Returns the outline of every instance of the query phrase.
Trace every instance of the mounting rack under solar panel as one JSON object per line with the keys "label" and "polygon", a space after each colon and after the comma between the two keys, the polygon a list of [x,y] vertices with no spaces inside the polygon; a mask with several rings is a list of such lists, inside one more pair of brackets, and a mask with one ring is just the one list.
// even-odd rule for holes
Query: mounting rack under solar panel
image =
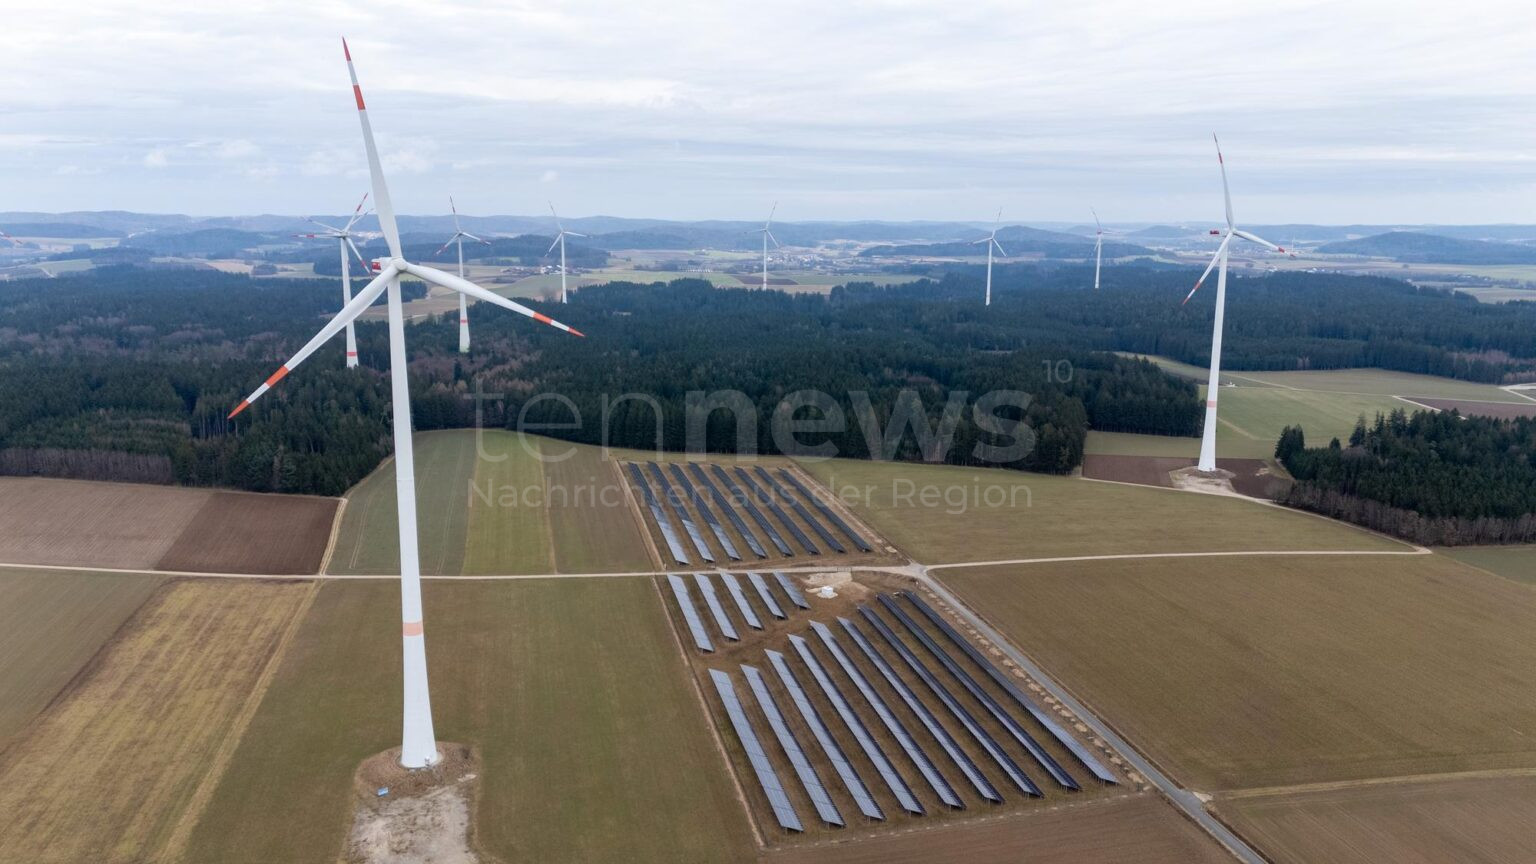
{"label": "mounting rack under solar panel", "polygon": [[871,609],[862,605],[857,610],[940,701],[992,758],[1019,789],[1029,795],[1039,797],[1043,795],[1040,789],[1023,771],[994,738],[933,674],[921,661]]}
{"label": "mounting rack under solar panel", "polygon": [[803,825],[788,798],[770,761],[737,698],[732,680],[727,673],[711,669],[710,674],[733,726],[748,756],[760,786],[765,794],[780,826],[798,832],[803,831]]}
{"label": "mounting rack under solar panel", "polygon": [[730,493],[733,501],[737,502],[753,519],[769,538],[782,555],[791,557],[795,554],[777,530],[757,508],[746,494],[730,477],[720,465],[712,465],[711,468]]}
{"label": "mounting rack under solar panel", "polygon": [[734,574],[722,571],[719,575],[743,618],[750,627],[761,630],[763,625],[758,615],[749,602],[738,579]]}
{"label": "mounting rack under solar panel", "polygon": [[810,555],[819,555],[819,550],[806,534],[794,522],[772,497],[759,488],[745,468],[737,466],[735,470],[744,487],[753,496],[755,501],[763,505],[788,529],[791,534]]}
{"label": "mounting rack under solar panel", "polygon": [[798,681],[783,654],[772,650],[766,650],[765,654],[806,725],[810,728],[819,745],[863,815],[871,819],[884,820],[885,816],[843,750],[832,736],[826,724]]}
{"label": "mounting rack under solar panel", "polygon": [[700,465],[694,463],[689,466],[699,486],[709,493],[717,508],[724,513],[753,552],[759,558],[767,558],[768,554],[757,538],[750,530],[730,502],[723,496],[704,472]]}
{"label": "mounting rack under solar panel", "polygon": [[633,479],[662,534],[672,556],[677,563],[686,565],[691,563],[678,538],[668,516],[663,510],[642,473],[638,464],[628,463]]}
{"label": "mounting rack under solar panel", "polygon": [[871,546],[856,532],[848,525],[846,521],[827,505],[794,475],[789,469],[781,468],[778,472],[785,478],[809,500],[813,505],[845,534],[855,545],[860,551],[867,552],[873,551]]}
{"label": "mounting rack under solar panel", "polygon": [[771,493],[781,496],[804,522],[811,527],[824,542],[837,553],[847,553],[846,548],[787,490],[781,485],[761,466],[757,466],[755,470]]}
{"label": "mounting rack under solar panel", "polygon": [[911,591],[903,591],[902,595],[912,603],[952,641],[959,647],[1020,705],[1026,709],[1061,745],[1067,749],[1102,782],[1119,785],[1117,779],[1093,754],[1051,716],[1020,690],[1014,682],[1004,675],[977,649],[950,625],[920,597]]}
{"label": "mounting rack under solar panel", "polygon": [[712,563],[716,562],[714,556],[694,522],[683,505],[681,499],[672,488],[658,465],[652,461],[649,466],[665,499],[677,514],[698,553],[703,560]]}
{"label": "mounting rack under solar panel", "polygon": [[760,573],[748,571],[747,577],[760,599],[774,617],[780,619],[786,619],[787,615],[771,592],[768,585]]}
{"label": "mounting rack under solar panel", "polygon": [[676,600],[684,615],[696,645],[701,650],[707,652],[713,652],[712,643],[692,601],[690,593],[684,581],[675,574],[668,574],[668,580]]}
{"label": "mounting rack under solar panel", "polygon": [[881,594],[877,599],[934,657],[966,691],[988,711],[1031,755],[1052,777],[1058,784],[1068,789],[1077,790],[1080,786],[1040,744],[989,694],[985,692],[969,674],[959,667],[949,655],[909,616],[889,596]]}
{"label": "mounting rack under solar panel", "polygon": [[810,649],[808,642],[802,637],[792,634],[789,638],[793,648],[810,671],[824,695],[833,706],[867,757],[881,775],[887,786],[904,810],[921,816],[926,811],[865,726]]}
{"label": "mounting rack under solar panel", "polygon": [[773,571],[776,581],[795,606],[801,609],[810,609],[809,605],[801,591],[786,574],[780,571]]}
{"label": "mounting rack under solar panel", "polygon": [[895,691],[912,714],[916,716],[928,732],[940,745],[951,760],[983,798],[999,804],[1004,800],[995,788],[932,713],[918,698],[852,620],[840,616],[837,621],[866,658],[879,672],[891,689]]}
{"label": "mounting rack under solar panel", "polygon": [[687,477],[681,466],[673,462],[670,467],[674,477],[696,509],[701,515],[724,550],[731,559],[739,561],[741,557],[730,537],[724,532],[723,527],[714,513]]}
{"label": "mounting rack under solar panel", "polygon": [[844,826],[844,821],[823,784],[785,720],[770,692],[760,670],[744,663],[741,667],[757,702],[802,784],[823,822],[840,827]]}
{"label": "mounting rack under solar panel", "polygon": [[951,808],[964,809],[964,803],[908,730],[842,649],[831,630],[823,622],[811,621],[811,627],[867,703],[875,712],[881,723],[896,741],[942,802]]}
{"label": "mounting rack under solar panel", "polygon": [[695,581],[722,634],[732,641],[739,641],[739,636],[725,609],[721,603],[712,582],[704,573],[693,573]]}

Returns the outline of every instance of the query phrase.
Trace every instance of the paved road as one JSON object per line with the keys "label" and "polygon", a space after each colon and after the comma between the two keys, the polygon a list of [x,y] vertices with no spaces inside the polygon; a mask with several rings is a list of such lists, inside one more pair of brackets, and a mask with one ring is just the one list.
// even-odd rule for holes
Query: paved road
{"label": "paved road", "polygon": [[1147,760],[1099,718],[1090,712],[1070,694],[979,617],[944,585],[924,572],[918,575],[917,579],[941,598],[973,627],[1050,693],[1114,750],[1124,757],[1135,770],[1152,783],[1178,808],[1210,834],[1244,864],[1267,864],[1267,860],[1238,837],[1205,809],[1204,802],[1194,793],[1179,786]]}

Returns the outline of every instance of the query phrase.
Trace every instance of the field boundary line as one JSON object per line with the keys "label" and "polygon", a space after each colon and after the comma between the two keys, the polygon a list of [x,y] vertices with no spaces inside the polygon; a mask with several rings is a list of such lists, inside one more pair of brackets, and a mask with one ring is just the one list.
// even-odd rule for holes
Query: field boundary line
{"label": "field boundary line", "polygon": [[301,600],[241,709],[229,726],[225,735],[161,851],[166,861],[182,861],[192,834],[221,782],[248,727],[254,718],[287,651],[296,636],[320,589],[320,582],[313,582]]}
{"label": "field boundary line", "polygon": [[1257,787],[1224,791],[1216,794],[1219,801],[1272,797],[1296,794],[1308,794],[1383,786],[1505,778],[1536,777],[1536,768],[1508,768],[1426,774],[1421,774],[1310,783],[1285,786]]}
{"label": "field boundary line", "polygon": [[340,499],[333,518],[333,522],[325,551],[320,564],[317,575],[326,573],[328,569],[338,541],[342,523],[348,503],[348,499],[344,497]]}
{"label": "field boundary line", "polygon": [[[1417,408],[1435,413],[1441,413],[1441,409],[1415,401],[1408,397],[1394,394],[1391,398],[1396,399]],[[1514,404],[1512,403],[1487,403],[1490,404]],[[1473,400],[1455,400],[1458,401],[1475,401]]]}
{"label": "field boundary line", "polygon": [[976,567],[1078,562],[1083,561],[1214,557],[1224,557],[1333,556],[1410,556],[1433,555],[1433,551],[1425,547],[1416,547],[1407,551],[1385,550],[1271,550],[1149,553],[1130,553],[1082,556],[1069,556],[969,562],[929,565],[925,568],[929,571]]}

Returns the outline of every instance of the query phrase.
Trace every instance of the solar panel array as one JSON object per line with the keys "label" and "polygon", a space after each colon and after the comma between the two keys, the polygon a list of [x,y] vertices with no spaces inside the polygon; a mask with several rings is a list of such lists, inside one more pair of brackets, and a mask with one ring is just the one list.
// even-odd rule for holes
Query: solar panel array
{"label": "solar panel array", "polygon": [[759,630],[763,629],[763,624],[748,600],[738,579],[733,573],[721,572],[720,576],[742,617],[749,626]]}
{"label": "solar panel array", "polygon": [[779,551],[782,555],[791,557],[795,554],[783,538],[747,495],[719,464],[710,466],[719,481],[729,492],[733,501],[743,508]]}
{"label": "solar panel array", "polygon": [[639,490],[662,534],[672,556],[677,563],[686,565],[691,563],[679,540],[669,518],[663,510],[636,463],[628,463],[635,487]]}
{"label": "solar panel array", "polygon": [[741,556],[715,514],[687,477],[681,466],[674,463],[669,466],[679,486],[688,497],[694,508],[703,518],[722,548],[732,560],[741,560]]}
{"label": "solar panel array", "polygon": [[814,530],[824,543],[838,553],[845,553],[846,549],[818,520],[814,518],[796,498],[775,481],[771,475],[761,466],[756,466],[756,471],[768,491],[786,501],[801,519]]}
{"label": "solar panel array", "polygon": [[778,504],[774,498],[763,491],[752,479],[744,467],[736,466],[735,471],[738,479],[756,504],[766,507],[790,533],[808,554],[815,555],[819,554],[819,550],[809,538]]}
{"label": "solar panel array", "polygon": [[871,819],[884,820],[884,814],[822,718],[789,666],[785,655],[780,652],[769,650],[765,653],[801,717],[811,730],[819,745],[863,815]]}
{"label": "solar panel array", "polygon": [[798,479],[791,470],[780,468],[779,473],[819,510],[826,518],[839,528],[860,551],[867,552],[872,551],[871,545],[849,526],[847,522],[827,505]]}
{"label": "solar panel array", "polygon": [[905,591],[901,594],[913,604],[998,685],[1026,710],[1063,746],[1067,749],[1102,782],[1114,784],[1118,782],[1113,774],[1084,746],[1052,717],[1019,689],[1013,681],[1003,674],[974,646],[960,634],[921,598],[913,592]]}
{"label": "solar panel array", "polygon": [[[760,574],[753,572],[747,574],[754,591],[749,593],[735,574],[721,571],[716,574],[693,573],[693,590],[678,574],[668,574],[667,578],[696,646],[703,652],[714,652],[707,627],[694,600],[695,588],[720,634],[732,641],[740,641],[741,633],[730,611],[733,607],[742,622],[754,630],[765,630],[764,620],[751,598],[754,594],[775,620],[787,620],[786,607],[772,590],[769,582]],[[778,582],[786,597],[804,606],[804,599],[792,581],[785,577]],[[721,600],[720,592],[714,582],[716,575],[732,600],[729,606]]]}
{"label": "solar panel array", "polygon": [[742,665],[741,669],[747,680],[757,702],[802,784],[823,822],[840,827],[845,824],[842,817],[779,709],[759,669],[749,665]]}
{"label": "solar panel array", "polygon": [[715,559],[709,547],[682,502],[681,496],[673,489],[658,465],[652,461],[649,466],[660,490],[666,501],[677,514],[700,557],[707,562],[714,563]]}
{"label": "solar panel array", "polygon": [[721,633],[727,638],[734,641],[739,641],[739,636],[731,619],[722,605],[712,582],[706,574],[700,573],[694,573],[695,581]]}
{"label": "solar panel array", "polygon": [[717,670],[710,670],[710,674],[732,724],[747,754],[761,788],[766,796],[780,827],[801,833],[804,829],[799,817],[788,798],[770,761],[737,698],[732,680],[728,674]]}
{"label": "solar panel array", "polygon": [[755,555],[760,559],[768,557],[768,553],[731,504],[720,492],[697,463],[691,463],[689,467],[699,487],[705,490],[716,506],[727,518]]}
{"label": "solar panel array", "polygon": [[758,596],[771,615],[778,619],[784,619],[788,617],[770,590],[768,585],[759,572],[748,572],[747,576]]}
{"label": "solar panel array", "polygon": [[774,571],[773,575],[781,588],[795,606],[801,609],[810,609],[809,605],[800,590],[786,574],[780,571]]}
{"label": "solar panel array", "polygon": [[669,574],[668,579],[675,598],[684,616],[696,645],[701,651],[713,652],[713,645],[692,601],[689,591],[684,581],[678,576],[674,574]]}

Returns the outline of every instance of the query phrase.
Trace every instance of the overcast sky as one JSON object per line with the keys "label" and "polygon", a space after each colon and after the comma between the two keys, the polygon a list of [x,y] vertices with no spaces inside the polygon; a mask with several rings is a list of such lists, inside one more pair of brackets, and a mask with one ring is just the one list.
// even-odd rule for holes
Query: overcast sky
{"label": "overcast sky", "polygon": [[1222,205],[1211,131],[1222,134],[1240,222],[1536,222],[1536,70],[1530,44],[1536,18],[1529,3],[1367,2],[1332,3],[992,2],[556,2],[184,3],[0,0],[7,56],[0,66],[0,210],[121,209],[199,214],[334,213],[349,210],[368,185],[339,37],[348,36],[399,211],[443,213],[451,191],[465,212],[534,214],[553,198],[563,213],[680,218],[760,218],[776,198],[781,219],[989,219],[999,206],[1009,221],[1088,220],[1090,204],[1108,221],[1219,219]]}

